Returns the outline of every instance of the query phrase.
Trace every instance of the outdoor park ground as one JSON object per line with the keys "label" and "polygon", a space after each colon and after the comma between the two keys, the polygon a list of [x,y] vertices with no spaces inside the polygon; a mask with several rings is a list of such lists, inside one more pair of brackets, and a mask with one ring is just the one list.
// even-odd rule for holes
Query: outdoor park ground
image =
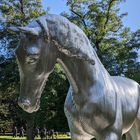
{"label": "outdoor park ground", "polygon": [[[26,140],[26,137],[20,138],[22,137],[16,136],[18,137],[14,138],[11,136],[0,136],[0,140]],[[57,138],[59,140],[71,140],[69,139],[71,138],[66,135],[58,135]],[[35,138],[35,140],[41,140],[39,136],[38,138]],[[55,139],[55,138],[54,137],[54,139]]]}
{"label": "outdoor park ground", "polygon": [[[0,140],[26,140],[26,137],[22,138],[18,137],[18,136],[15,138],[14,138],[11,136],[0,136]],[[60,140],[71,140],[70,137],[64,136],[58,136],[57,139]],[[42,140],[39,138],[35,138],[35,140]],[[125,138],[121,139],[124,140],[125,140]],[[94,138],[93,140],[95,140]],[[55,139],[55,138],[54,137],[54,139]]]}
{"label": "outdoor park ground", "polygon": [[[26,137],[21,138],[17,136],[18,137],[14,138],[11,136],[0,136],[0,140],[26,140]],[[70,137],[64,136],[58,136],[57,139],[60,140],[70,140]],[[42,140],[39,138],[35,138],[35,140]]]}

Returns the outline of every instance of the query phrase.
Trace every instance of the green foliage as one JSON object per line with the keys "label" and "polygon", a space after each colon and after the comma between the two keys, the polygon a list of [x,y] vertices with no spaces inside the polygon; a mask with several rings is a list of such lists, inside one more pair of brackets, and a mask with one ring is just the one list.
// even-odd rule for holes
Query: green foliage
{"label": "green foliage", "polygon": [[13,110],[11,109],[15,109],[15,105],[16,101],[15,98],[17,94],[17,89],[19,84],[19,80],[18,75],[17,66],[15,62],[15,59],[8,59],[7,61],[3,61],[0,65],[0,96],[0,126],[6,128],[4,127],[8,128],[12,125],[14,120],[15,120],[15,111],[17,110]]}
{"label": "green foliage", "polygon": [[3,24],[6,24],[6,26],[12,25],[17,26],[26,25],[29,21],[30,20],[44,14],[46,12],[42,10],[41,1],[39,0],[36,1],[30,0],[31,1],[27,0],[1,0],[0,10],[2,14],[2,17],[7,21]]}
{"label": "green foliage", "polygon": [[[77,0],[70,0],[66,3],[70,8],[71,13],[70,14],[62,13],[66,16],[73,22],[83,29],[86,34],[90,40],[98,55],[100,59],[112,76],[113,75],[125,75],[129,77],[134,78],[133,76],[138,69],[139,65],[140,65],[137,61],[138,56],[138,52],[137,50],[139,47],[139,38],[138,32],[134,33],[131,33],[130,29],[123,26],[122,19],[123,17],[127,15],[127,13],[120,14],[119,4],[124,1],[122,0],[118,1],[114,0],[85,0],[81,1]],[[133,70],[132,72],[132,68],[133,66]]]}
{"label": "green foliage", "polygon": [[39,112],[37,113],[36,120],[36,124],[37,124],[43,127],[44,125],[45,123],[46,125],[46,127],[50,129],[51,128],[53,128],[58,131],[68,131],[68,127],[66,118],[64,114],[64,103],[68,89],[69,85],[67,80],[60,66],[61,65],[56,64],[54,71],[50,76],[46,85],[45,89],[41,98],[41,106]]}
{"label": "green foliage", "polygon": [[[130,41],[129,41],[127,45],[130,49],[131,47],[131,50],[129,54],[129,56],[127,60],[127,65],[129,66],[125,74],[127,74],[125,75],[135,80],[139,83],[140,83],[140,29],[136,31],[137,32],[132,33],[132,36]],[[127,52],[126,53],[127,55]]]}
{"label": "green foliage", "polygon": [[[10,56],[14,54],[13,48],[14,48],[17,46],[18,38],[14,33],[8,32],[8,27],[13,26],[21,26],[25,25],[31,20],[46,13],[46,11],[42,10],[41,1],[42,0],[33,1],[35,0],[13,0],[1,0],[0,9],[1,16],[0,21],[0,40],[1,46],[0,48],[2,51],[0,56],[2,57],[2,56],[7,58],[8,57],[12,57]],[[4,52],[4,56],[3,54]]]}
{"label": "green foliage", "polygon": [[[20,125],[25,122],[25,119],[28,119],[28,115],[25,113],[20,109],[19,108],[17,104],[17,99],[19,91],[19,75],[16,60],[13,56],[16,47],[18,42],[18,38],[14,33],[8,32],[7,27],[12,26],[21,26],[25,25],[31,20],[46,13],[46,11],[42,10],[41,1],[41,0],[34,1],[34,0],[5,0],[1,0],[0,9],[1,16],[0,21],[0,45],[1,43],[0,50],[0,97],[1,95],[0,102],[0,126],[3,127],[7,127],[10,129],[12,124]],[[21,116],[24,118],[20,118],[20,114],[24,114]]]}

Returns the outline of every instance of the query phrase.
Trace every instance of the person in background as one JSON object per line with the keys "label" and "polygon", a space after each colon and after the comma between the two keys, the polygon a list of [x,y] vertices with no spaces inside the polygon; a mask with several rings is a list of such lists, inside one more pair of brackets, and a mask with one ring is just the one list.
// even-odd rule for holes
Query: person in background
{"label": "person in background", "polygon": [[52,129],[51,128],[48,132],[48,136],[50,139],[54,139],[54,130]]}
{"label": "person in background", "polygon": [[17,137],[17,127],[15,125],[12,130],[13,137]]}
{"label": "person in background", "polygon": [[22,126],[19,130],[19,137],[24,137],[24,133],[25,131],[23,127]]}
{"label": "person in background", "polygon": [[35,137],[39,137],[40,132],[38,127],[36,127],[34,131],[34,133]]}
{"label": "person in background", "polygon": [[41,139],[47,138],[46,137],[46,128],[44,126],[40,131],[40,135]]}

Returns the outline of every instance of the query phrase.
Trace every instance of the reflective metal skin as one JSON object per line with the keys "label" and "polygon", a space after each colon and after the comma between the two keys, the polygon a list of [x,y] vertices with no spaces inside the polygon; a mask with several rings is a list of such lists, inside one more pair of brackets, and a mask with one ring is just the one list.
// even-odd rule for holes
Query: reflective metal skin
{"label": "reflective metal skin", "polygon": [[71,86],[70,87],[66,99],[64,108],[68,121],[69,127],[71,132],[72,140],[89,140],[95,136],[99,140],[120,140],[123,133],[126,133],[127,140],[140,140],[140,85],[133,80],[121,77],[110,76],[100,61],[95,51],[91,45],[88,39],[82,30],[62,16],[48,14],[48,15],[39,18],[30,23],[27,27],[11,28],[14,31],[20,33],[20,42],[16,52],[20,74],[21,82],[19,101],[19,105],[26,111],[30,113],[38,110],[40,97],[46,81],[49,75],[53,70],[55,63],[58,62],[64,70],[69,80]]}

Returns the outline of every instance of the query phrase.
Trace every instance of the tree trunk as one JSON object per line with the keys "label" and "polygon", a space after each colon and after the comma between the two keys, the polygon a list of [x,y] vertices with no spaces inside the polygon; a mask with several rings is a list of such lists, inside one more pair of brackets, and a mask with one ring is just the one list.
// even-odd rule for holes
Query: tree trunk
{"label": "tree trunk", "polygon": [[27,140],[34,140],[34,116],[32,113],[31,116],[29,118],[28,117],[26,121],[27,121],[26,131],[27,135]]}

